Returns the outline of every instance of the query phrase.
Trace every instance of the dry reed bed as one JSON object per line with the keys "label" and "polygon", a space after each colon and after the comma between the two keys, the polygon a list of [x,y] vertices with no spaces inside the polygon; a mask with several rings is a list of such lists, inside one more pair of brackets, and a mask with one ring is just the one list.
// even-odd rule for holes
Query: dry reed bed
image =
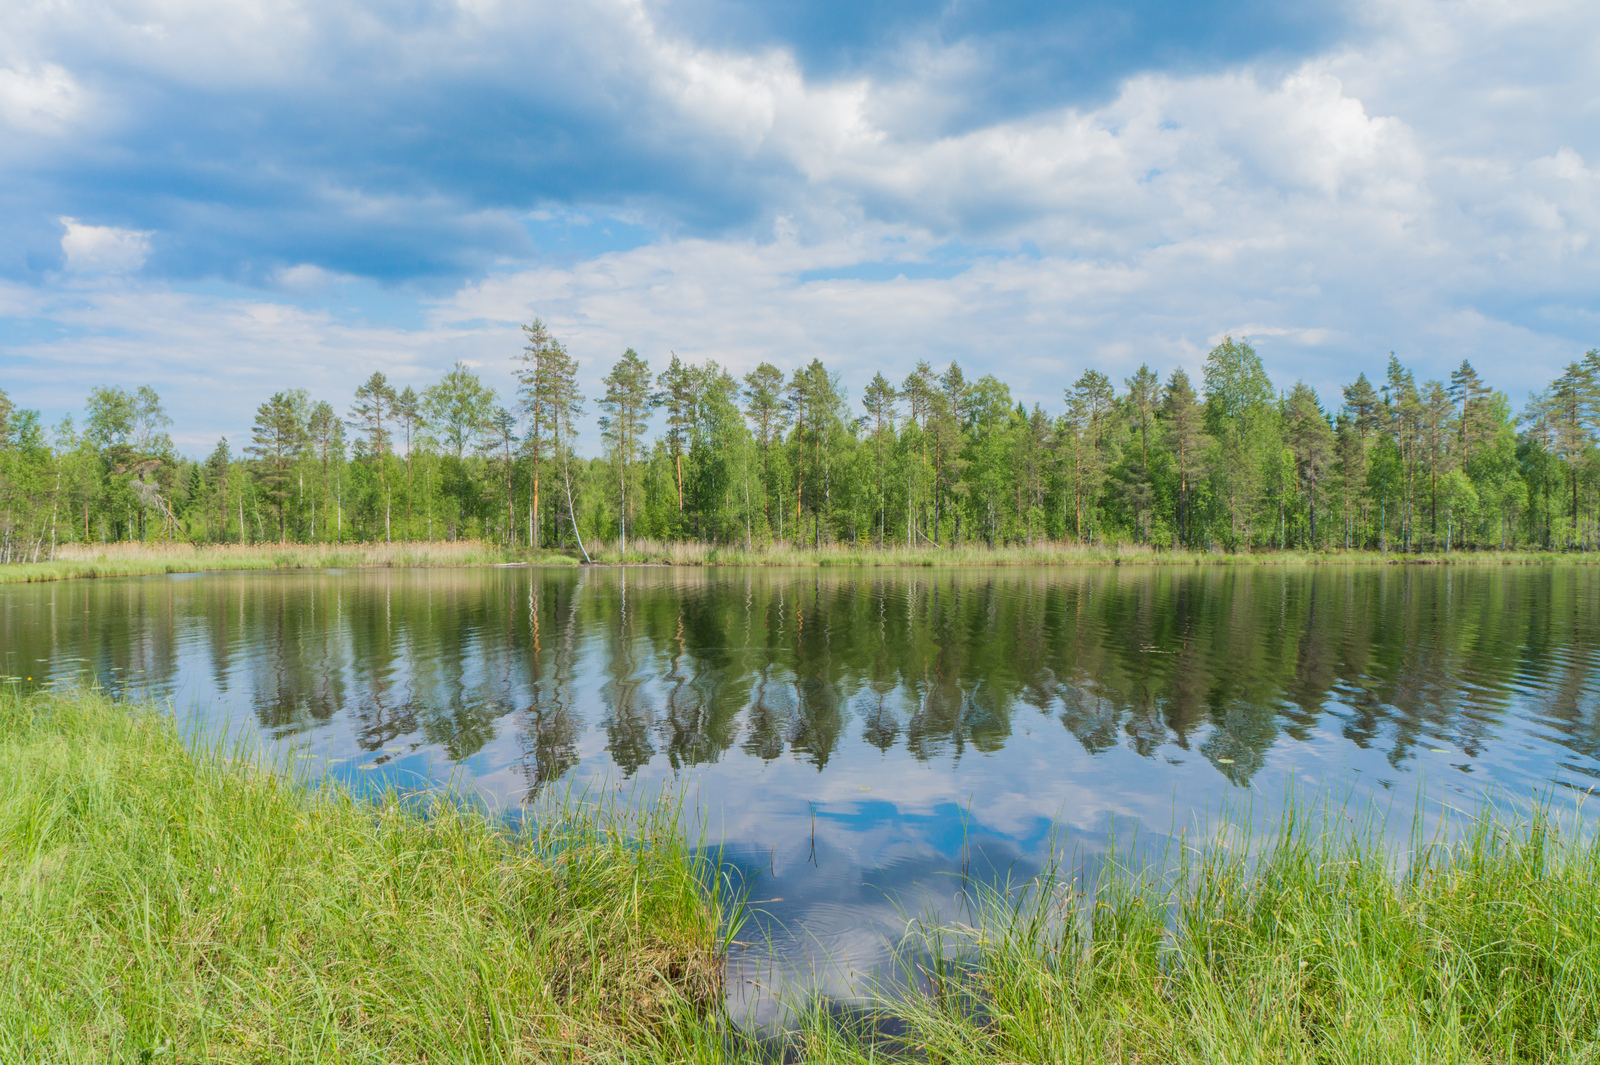
{"label": "dry reed bed", "polygon": [[[976,543],[949,548],[854,545],[829,545],[816,548],[779,544],[752,546],[630,540],[625,549],[615,540],[588,544],[591,561],[605,565],[859,567],[1048,566],[1372,565],[1387,564],[1512,565],[1594,564],[1600,557],[1584,553],[1467,551],[1421,555],[1362,551],[1338,552],[1265,551],[1245,554],[1159,550],[1139,545],[1092,546],[1048,543],[991,547]],[[427,568],[524,564],[568,567],[582,561],[574,549],[533,551],[474,541],[358,544],[209,545],[123,543],[100,545],[62,545],[51,562],[0,565],[0,584],[84,578],[236,570],[414,567]]]}

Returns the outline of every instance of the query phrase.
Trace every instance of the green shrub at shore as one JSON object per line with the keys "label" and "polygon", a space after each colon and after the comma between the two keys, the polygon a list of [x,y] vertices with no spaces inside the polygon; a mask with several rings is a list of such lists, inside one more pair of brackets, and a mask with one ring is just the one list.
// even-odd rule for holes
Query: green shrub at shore
{"label": "green shrub at shore", "polygon": [[213,749],[186,748],[169,716],[91,695],[0,697],[0,968],[0,1062],[357,1062],[532,1061],[617,1053],[657,1027],[712,1008],[721,992],[717,915],[666,807],[625,820],[573,813],[519,834],[449,803],[366,802],[332,787],[309,788]]}

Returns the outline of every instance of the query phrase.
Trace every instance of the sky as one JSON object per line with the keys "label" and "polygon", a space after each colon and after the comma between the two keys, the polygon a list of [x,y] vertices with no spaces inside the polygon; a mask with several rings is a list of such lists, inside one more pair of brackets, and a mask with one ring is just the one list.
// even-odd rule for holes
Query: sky
{"label": "sky", "polygon": [[1422,379],[1444,378],[1466,358],[1518,408],[1600,335],[1600,5],[1564,0],[1426,0],[927,2],[916,0],[233,0],[13,0],[0,7],[0,388],[53,423],[99,385],[152,385],[165,401],[180,451],[203,455],[222,434],[243,445],[258,405],[280,388],[304,388],[342,409],[373,370],[421,389],[464,360],[509,401],[520,324],[541,316],[578,360],[591,416],[605,371],[630,346],[659,370],[671,353],[745,373],[763,359],[788,370],[821,357],[858,399],[875,371],[898,383],[921,359],[1000,377],[1021,401],[1060,411],[1063,391],[1088,367],[1120,381],[1141,366],[1194,373],[1224,335],[1249,338],[1279,388],[1304,379],[1331,408],[1358,371],[1379,378],[1392,350]]}

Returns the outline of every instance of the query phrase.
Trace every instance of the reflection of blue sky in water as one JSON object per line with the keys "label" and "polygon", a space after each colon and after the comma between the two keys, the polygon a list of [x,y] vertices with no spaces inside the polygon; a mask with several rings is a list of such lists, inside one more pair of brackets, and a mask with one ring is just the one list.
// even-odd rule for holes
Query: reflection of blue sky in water
{"label": "reflection of blue sky in water", "polygon": [[265,736],[270,749],[360,788],[447,781],[513,809],[534,789],[635,798],[673,787],[699,812],[696,827],[744,876],[758,911],[731,974],[736,1001],[770,1020],[773,993],[848,995],[866,973],[881,976],[911,917],[964,918],[965,881],[1025,881],[1056,846],[1087,879],[1108,841],[1152,855],[1213,830],[1223,804],[1259,830],[1271,825],[1290,783],[1339,802],[1374,800],[1397,838],[1408,832],[1419,792],[1431,830],[1446,805],[1469,809],[1491,791],[1519,803],[1553,779],[1587,790],[1600,770],[1600,696],[1594,676],[1597,574],[1571,569],[1396,572],[1356,571],[840,573],[431,571],[229,575],[86,582],[7,589],[0,597],[1,671],[56,684],[89,673],[116,692],[153,695],[202,712],[198,726]]}

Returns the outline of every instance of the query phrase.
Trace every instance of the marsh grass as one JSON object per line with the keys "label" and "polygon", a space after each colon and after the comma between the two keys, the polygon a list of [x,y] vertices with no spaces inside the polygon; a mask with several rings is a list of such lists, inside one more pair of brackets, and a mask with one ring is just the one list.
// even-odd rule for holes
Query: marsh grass
{"label": "marsh grass", "polygon": [[[1136,544],[1088,545],[1049,543],[989,547],[980,543],[941,548],[836,544],[816,548],[786,544],[744,546],[630,539],[625,552],[615,540],[590,544],[593,562],[611,565],[840,567],[1047,566],[1170,566],[1368,564],[1533,565],[1600,562],[1600,557],[1589,553],[1468,551],[1410,555],[1364,551],[1264,551],[1244,554],[1161,550]],[[576,552],[509,547],[476,541],[353,544],[211,545],[199,548],[174,542],[61,545],[51,561],[0,565],[0,583],[24,583],[86,578],[217,571],[352,568],[433,568],[501,565],[578,566]]]}
{"label": "marsh grass", "polygon": [[721,996],[720,916],[670,807],[656,804],[618,812],[559,805],[518,832],[457,802],[363,801],[332,785],[309,785],[216,745],[186,746],[169,715],[82,694],[0,695],[0,941],[0,1061],[77,1062],[505,1062],[612,1058],[656,1031],[713,1013]]}
{"label": "marsh grass", "polygon": [[1600,850],[1594,841],[1560,835],[1542,811],[1526,819],[1490,808],[1452,835],[1452,842],[1414,843],[1403,867],[1377,827],[1289,808],[1276,836],[1257,846],[1226,836],[1181,857],[1175,872],[1109,867],[1087,893],[1058,869],[1019,892],[991,891],[971,928],[929,928],[922,944],[924,991],[899,1010],[911,1042],[931,1060],[1202,1063],[1577,1062],[1600,1060]]}
{"label": "marsh grass", "polygon": [[1452,832],[1450,843],[1415,841],[1404,863],[1376,827],[1290,808],[1277,835],[1256,846],[1227,833],[1171,864],[1132,868],[1110,857],[1087,889],[1061,865],[1022,886],[989,889],[978,899],[971,924],[918,924],[903,949],[911,992],[852,1011],[813,1004],[781,1040],[716,1039],[670,1027],[651,1036],[659,1060],[729,1062],[754,1059],[855,1063],[892,1059],[976,1065],[1011,1063],[1317,1063],[1322,1064],[1591,1062],[1600,1060],[1600,853],[1595,841],[1558,833],[1543,812],[1525,818],[1491,809]]}
{"label": "marsh grass", "polygon": [[526,560],[527,555],[475,541],[422,543],[209,545],[198,548],[174,542],[155,543],[71,544],[59,546],[52,561],[0,565],[0,583],[21,583],[86,578],[217,571],[375,567],[447,567],[491,565]]}
{"label": "marsh grass", "polygon": [[898,567],[986,566],[1177,566],[1365,564],[1438,564],[1517,565],[1595,562],[1597,557],[1586,553],[1458,551],[1448,553],[1410,554],[1351,551],[1306,552],[1293,550],[1240,553],[1161,550],[1138,544],[1086,545],[1041,542],[1030,546],[970,544],[941,548],[838,544],[815,547],[778,544],[750,546],[630,539],[625,552],[615,540],[589,544],[593,561],[604,564],[689,566]]}

